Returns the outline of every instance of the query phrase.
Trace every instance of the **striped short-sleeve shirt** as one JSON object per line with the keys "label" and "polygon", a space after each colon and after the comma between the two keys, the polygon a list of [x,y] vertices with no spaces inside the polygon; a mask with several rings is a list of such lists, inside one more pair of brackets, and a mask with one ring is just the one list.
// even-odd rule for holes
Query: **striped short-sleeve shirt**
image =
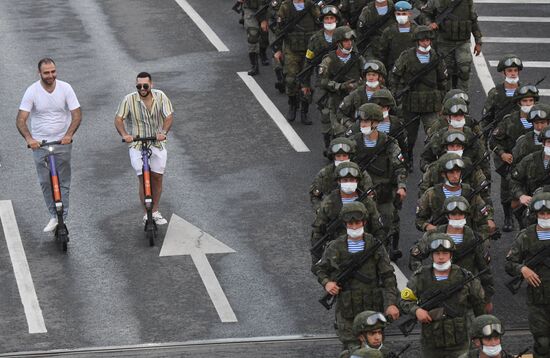
{"label": "striped short-sleeve shirt", "polygon": [[[170,100],[163,91],[155,89],[151,89],[151,93],[153,97],[153,103],[150,111],[141,99],[139,92],[134,92],[126,96],[121,102],[117,111],[116,116],[126,119],[130,119],[127,123],[127,130],[133,136],[148,137],[155,136],[162,129],[165,118],[173,113],[173,108]],[[163,148],[163,143],[156,142],[152,144],[159,148]],[[131,144],[132,147],[139,148],[140,143],[136,142]]]}

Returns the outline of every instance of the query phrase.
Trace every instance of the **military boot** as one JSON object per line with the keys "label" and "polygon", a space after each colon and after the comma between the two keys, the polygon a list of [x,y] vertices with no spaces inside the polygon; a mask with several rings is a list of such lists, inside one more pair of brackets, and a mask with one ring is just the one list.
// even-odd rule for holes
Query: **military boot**
{"label": "military boot", "polygon": [[403,255],[401,250],[399,250],[399,241],[400,239],[399,232],[396,232],[391,236],[392,240],[390,244],[391,245],[391,249],[389,251],[390,260],[394,262],[398,262],[396,261],[401,258]]}
{"label": "military boot", "polygon": [[268,66],[270,63],[266,53],[266,48],[260,48],[260,54],[259,52],[261,63],[264,66]]}
{"label": "military boot", "polygon": [[296,95],[292,96],[289,96],[288,99],[289,109],[286,117],[287,121],[292,122],[296,119],[296,113],[298,109],[298,99]]}
{"label": "military boot", "polygon": [[258,74],[259,74],[258,55],[257,53],[251,52],[249,55],[250,62],[252,67],[251,68],[249,72],[248,70],[248,75],[250,76],[254,76]]}
{"label": "military boot", "polygon": [[504,215],[504,224],[502,228],[502,231],[506,232],[510,232],[512,231],[514,227],[513,222],[513,216],[512,218],[513,212],[510,203],[502,203],[503,207]]}
{"label": "military boot", "polygon": [[283,69],[281,68],[276,68],[275,71],[276,78],[277,80],[275,84],[275,88],[281,93],[284,93],[285,91],[285,87]]}
{"label": "military boot", "polygon": [[309,102],[305,101],[301,101],[301,112],[300,110],[301,118],[301,123],[305,125],[310,125],[313,123],[312,122],[308,117]]}

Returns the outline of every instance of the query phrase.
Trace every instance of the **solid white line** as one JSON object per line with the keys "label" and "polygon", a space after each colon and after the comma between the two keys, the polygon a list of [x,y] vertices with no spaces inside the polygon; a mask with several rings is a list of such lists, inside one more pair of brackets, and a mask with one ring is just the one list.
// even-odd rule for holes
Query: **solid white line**
{"label": "solid white line", "polygon": [[[550,68],[550,61],[523,61],[523,65],[524,67],[535,68]],[[490,60],[489,63],[491,67],[495,67],[497,66],[499,61],[495,60]]]}
{"label": "solid white line", "polygon": [[230,305],[208,260],[205,254],[199,253],[192,253],[191,257],[199,273],[214,306],[222,322],[237,322],[237,319]]}
{"label": "solid white line", "polygon": [[474,3],[498,4],[546,4],[550,4],[550,0],[474,0]]}
{"label": "solid white line", "polygon": [[484,43],[513,43],[536,44],[546,44],[550,43],[550,38],[543,38],[521,37],[483,37],[482,39]]}
{"label": "solid white line", "polygon": [[408,280],[407,278],[399,268],[394,262],[391,262],[392,266],[394,267],[396,279],[397,281],[397,286],[399,290],[400,291],[406,288],[406,283],[407,285]]}
{"label": "solid white line", "polygon": [[538,89],[539,91],[539,95],[544,96],[550,96],[550,89]]}
{"label": "solid white line", "polygon": [[236,72],[254,95],[263,108],[267,112],[295,150],[298,152],[309,152],[309,149],[285,118],[257,83],[252,76],[250,76],[245,72]]}
{"label": "solid white line", "polygon": [[526,17],[500,16],[479,16],[477,21],[488,22],[533,22],[537,23],[550,22],[550,17]]}
{"label": "solid white line", "polygon": [[216,34],[210,27],[202,18],[191,6],[186,0],[175,0],[178,4],[187,14],[195,23],[204,34],[209,40],[216,48],[220,52],[228,52],[229,50],[226,46]]}
{"label": "solid white line", "polygon": [[0,200],[0,220],[2,224],[7,246],[12,263],[13,269],[28,325],[29,333],[47,333],[42,313],[35,290],[32,278],[24,249],[22,243],[11,200]]}
{"label": "solid white line", "polygon": [[[479,56],[473,56],[473,62],[475,66],[478,76],[482,84],[482,86],[486,94],[487,95],[490,90],[495,86],[494,82],[488,68],[487,63],[482,52]],[[471,50],[473,51],[474,45],[475,47],[475,42],[473,36],[471,38]]]}

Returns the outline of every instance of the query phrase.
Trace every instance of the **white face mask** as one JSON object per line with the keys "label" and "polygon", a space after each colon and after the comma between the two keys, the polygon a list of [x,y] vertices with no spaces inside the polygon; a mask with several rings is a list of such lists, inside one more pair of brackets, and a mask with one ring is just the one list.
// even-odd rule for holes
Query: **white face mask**
{"label": "white face mask", "polygon": [[463,154],[463,152],[465,150],[447,150],[447,153],[451,153],[459,155],[461,158]]}
{"label": "white face mask", "polygon": [[346,194],[351,194],[355,192],[357,188],[357,183],[355,182],[342,182],[344,183],[340,183],[340,190]]}
{"label": "white face mask", "polygon": [[508,84],[517,84],[519,81],[519,77],[516,78],[506,77],[505,80]]}
{"label": "white face mask", "polygon": [[348,160],[341,160],[343,161],[338,160],[334,160],[334,163],[335,167],[342,163],[346,162],[350,162],[350,159],[346,159]]}
{"label": "white face mask", "polygon": [[352,238],[358,238],[363,236],[364,233],[364,229],[365,228],[361,227],[357,229],[353,229],[347,228],[347,235]]}
{"label": "white face mask", "polygon": [[346,49],[342,47],[339,47],[340,50],[343,54],[348,55],[352,52],[352,51],[351,47],[350,49]]}
{"label": "white face mask", "polygon": [[365,135],[370,135],[372,132],[372,127],[360,127],[361,132]]}
{"label": "white face mask", "polygon": [[367,80],[366,85],[371,88],[375,88],[378,87],[379,83],[379,81],[368,81]]}
{"label": "white face mask", "polygon": [[460,181],[456,184],[454,184],[450,183],[448,179],[445,179],[445,185],[449,186],[450,187],[456,187],[460,186],[461,180],[458,180]]}
{"label": "white face mask", "polygon": [[542,228],[545,229],[549,229],[550,227],[550,219],[544,219],[538,218],[537,221],[538,225]]}
{"label": "white face mask", "polygon": [[544,151],[545,155],[550,156],[550,147],[544,146]]}
{"label": "white face mask", "polygon": [[402,25],[406,24],[409,20],[409,17],[405,15],[397,15],[396,18],[396,22],[397,20],[398,24]]}
{"label": "white face mask", "polygon": [[389,116],[389,111],[383,111],[383,117],[385,118]]}
{"label": "white face mask", "polygon": [[332,31],[336,29],[337,26],[336,23],[324,23],[324,29],[328,31]]}
{"label": "white face mask", "polygon": [[383,3],[387,0],[376,0],[377,3]]}
{"label": "white face mask", "polygon": [[433,263],[433,268],[437,271],[441,272],[446,271],[451,267],[451,260],[450,260],[445,263],[441,264]]}
{"label": "white face mask", "polygon": [[527,106],[521,106],[521,111],[524,113],[529,113],[531,110],[533,106],[534,105],[531,105]]}
{"label": "white face mask", "polygon": [[305,6],[305,3],[303,2],[299,3],[293,3],[295,8],[297,11],[301,11],[304,10]]}
{"label": "white face mask", "polygon": [[459,129],[464,127],[465,123],[465,119],[464,118],[460,120],[457,120],[451,119],[450,124],[453,128]]}
{"label": "white face mask", "polygon": [[418,46],[418,49],[422,52],[429,52],[431,49],[431,45],[429,45],[426,47]]}
{"label": "white face mask", "polygon": [[483,353],[490,357],[495,357],[499,355],[499,354],[502,350],[500,343],[499,345],[493,346],[487,346],[483,345],[482,349]]}
{"label": "white face mask", "polygon": [[462,229],[466,224],[466,219],[458,219],[460,220],[449,219],[449,225],[453,227],[454,228],[458,229]]}

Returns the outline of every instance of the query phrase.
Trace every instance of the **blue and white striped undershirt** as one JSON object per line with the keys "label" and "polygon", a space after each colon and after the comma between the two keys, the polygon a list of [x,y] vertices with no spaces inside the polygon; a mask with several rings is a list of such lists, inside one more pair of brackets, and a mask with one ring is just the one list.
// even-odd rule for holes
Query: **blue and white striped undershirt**
{"label": "blue and white striped undershirt", "polygon": [[463,241],[463,234],[448,234],[453,240],[455,244],[461,244]]}
{"label": "blue and white striped undershirt", "polygon": [[446,199],[447,198],[454,196],[461,196],[462,192],[462,189],[456,191],[452,191],[448,190],[444,185],[443,187],[443,191]]}
{"label": "blue and white striped undershirt", "polygon": [[420,63],[424,64],[429,63],[430,59],[430,53],[422,54],[417,51],[416,54],[417,57],[420,62]]}
{"label": "blue and white striped undershirt", "polygon": [[348,252],[353,253],[355,253],[363,251],[365,247],[365,242],[362,240],[356,240],[358,241],[348,239],[347,242],[348,248]]}
{"label": "blue and white striped undershirt", "polygon": [[376,146],[377,141],[375,140],[371,140],[367,138],[369,137],[363,136],[364,141],[364,145],[368,148],[372,148]]}
{"label": "blue and white striped undershirt", "polygon": [[374,91],[371,91],[367,90],[366,93],[368,99],[369,101],[374,93]]}
{"label": "blue and white striped undershirt", "polygon": [[398,27],[400,33],[409,33],[410,31],[410,27]]}
{"label": "blue and white striped undershirt", "polygon": [[338,57],[342,62],[347,63],[350,58],[351,58],[351,54],[348,55],[344,57],[338,55]]}
{"label": "blue and white striped undershirt", "polygon": [[383,7],[375,7],[377,11],[378,15],[385,15],[388,11],[388,7],[387,5]]}
{"label": "blue and white striped undershirt", "polygon": [[520,120],[525,129],[529,129],[533,127],[533,124],[529,122],[528,122],[526,118],[521,118],[520,116]]}
{"label": "blue and white striped undershirt", "polygon": [[537,145],[542,145],[542,141],[541,143],[538,139],[538,135],[536,134],[533,136],[534,140],[534,144]]}
{"label": "blue and white striped undershirt", "polygon": [[435,276],[436,280],[439,281],[447,280],[448,279],[448,275],[443,275],[441,276]]}
{"label": "blue and white striped undershirt", "polygon": [[325,31],[324,33],[324,37],[327,42],[332,43],[332,36],[328,35]]}
{"label": "blue and white striped undershirt", "polygon": [[341,200],[342,200],[342,204],[347,204],[355,202],[358,198],[358,196],[356,195],[350,198],[346,198],[342,197]]}
{"label": "blue and white striped undershirt", "polygon": [[385,133],[389,133],[390,129],[391,122],[380,122],[377,128],[378,131],[381,132]]}
{"label": "blue and white striped undershirt", "polygon": [[549,160],[548,159],[544,159],[544,166],[546,170],[548,168]]}
{"label": "blue and white striped undershirt", "polygon": [[550,231],[541,231],[537,230],[537,236],[539,240],[550,240]]}
{"label": "blue and white striped undershirt", "polygon": [[513,97],[515,92],[515,89],[505,89],[506,93],[506,96],[509,97]]}

